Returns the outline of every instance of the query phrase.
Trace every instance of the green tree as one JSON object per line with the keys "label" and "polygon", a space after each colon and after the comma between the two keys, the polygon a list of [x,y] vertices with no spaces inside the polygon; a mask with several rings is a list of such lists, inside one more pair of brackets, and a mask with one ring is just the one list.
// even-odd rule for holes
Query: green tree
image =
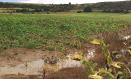
{"label": "green tree", "polygon": [[86,12],[92,12],[92,8],[90,6],[86,6],[88,7],[85,7],[83,11]]}

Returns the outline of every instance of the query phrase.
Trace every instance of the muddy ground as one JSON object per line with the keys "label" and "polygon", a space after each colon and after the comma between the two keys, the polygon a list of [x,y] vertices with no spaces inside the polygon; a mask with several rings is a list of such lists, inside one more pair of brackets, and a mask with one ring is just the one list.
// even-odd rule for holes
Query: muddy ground
{"label": "muddy ground", "polygon": [[[69,58],[69,55],[74,53],[77,52],[83,52],[89,61],[90,60],[91,60],[99,64],[98,66],[101,66],[105,64],[105,62],[103,56],[101,52],[101,47],[97,45],[95,45],[88,43],[84,43],[83,45],[82,43],[82,48],[78,50],[79,49],[68,49],[66,52],[66,54],[61,52],[55,51],[47,51],[39,49],[33,49],[19,48],[7,49],[1,52],[0,59],[0,79],[88,79],[87,74],[83,68],[82,64],[78,61],[72,60]],[[95,35],[93,35],[93,37],[99,39],[103,39],[109,46],[110,53],[111,52],[118,51],[122,53],[127,50],[131,48],[129,48],[131,45],[131,37],[126,40],[124,37],[129,36],[131,36],[131,27],[123,29],[122,29],[117,32],[107,32]],[[130,62],[130,71],[131,69],[131,55],[127,54],[126,53],[126,58],[120,60],[122,61],[129,64]],[[91,55],[89,51],[92,51],[92,50],[96,51],[92,54]],[[115,58],[116,57],[114,57],[114,60],[119,60]],[[53,65],[51,65],[48,63],[53,63]],[[112,56],[115,56],[113,55],[112,53]],[[51,58],[51,62],[50,60]]]}

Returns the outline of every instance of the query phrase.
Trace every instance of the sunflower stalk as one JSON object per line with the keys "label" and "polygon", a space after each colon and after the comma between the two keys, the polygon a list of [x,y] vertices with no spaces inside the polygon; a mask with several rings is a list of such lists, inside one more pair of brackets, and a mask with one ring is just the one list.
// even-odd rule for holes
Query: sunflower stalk
{"label": "sunflower stalk", "polygon": [[100,44],[102,49],[102,54],[103,52],[104,57],[106,60],[107,65],[110,65],[113,61],[111,57],[111,54],[109,50],[108,49],[108,44],[107,46],[103,40],[102,39]]}

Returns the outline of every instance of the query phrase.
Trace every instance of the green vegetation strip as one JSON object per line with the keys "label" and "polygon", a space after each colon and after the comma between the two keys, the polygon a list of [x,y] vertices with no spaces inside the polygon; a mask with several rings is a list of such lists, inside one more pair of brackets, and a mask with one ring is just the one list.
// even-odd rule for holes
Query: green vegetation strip
{"label": "green vegetation strip", "polygon": [[48,50],[63,50],[68,47],[69,48],[77,48],[81,47],[81,43],[86,41],[90,35],[99,33],[107,31],[115,31],[119,29],[120,28],[126,27],[131,25],[131,14],[121,14],[101,13],[90,13],[86,14],[82,13],[81,14],[69,13],[66,14],[62,13],[63,14],[0,14],[0,47],[1,49],[12,48],[44,48]]}

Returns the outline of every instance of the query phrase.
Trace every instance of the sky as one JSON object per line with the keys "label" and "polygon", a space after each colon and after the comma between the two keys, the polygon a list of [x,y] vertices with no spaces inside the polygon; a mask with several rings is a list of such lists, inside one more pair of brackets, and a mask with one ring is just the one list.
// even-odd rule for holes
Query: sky
{"label": "sky", "polygon": [[102,2],[115,1],[125,1],[123,0],[0,0],[0,2],[15,2],[28,3],[33,3],[46,4],[63,4],[71,2],[71,3],[76,4],[87,3],[91,3]]}

